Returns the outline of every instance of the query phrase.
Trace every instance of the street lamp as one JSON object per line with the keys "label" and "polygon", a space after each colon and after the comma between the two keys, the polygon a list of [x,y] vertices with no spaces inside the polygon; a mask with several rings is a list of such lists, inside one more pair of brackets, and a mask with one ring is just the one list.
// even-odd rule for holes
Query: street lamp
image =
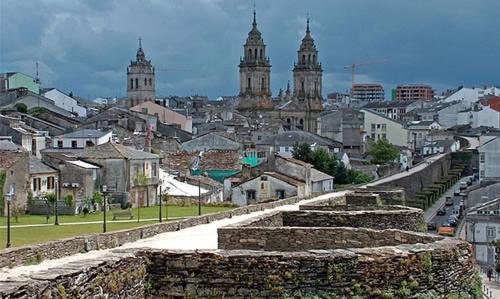
{"label": "street lamp", "polygon": [[162,198],[163,200],[162,195],[162,184],[163,182],[160,178],[159,182],[160,186],[158,187],[160,188],[159,191],[159,221],[161,224],[162,220]]}
{"label": "street lamp", "polygon": [[201,185],[200,181],[201,179],[199,176],[198,179],[198,215],[201,216],[201,188],[200,183]]}
{"label": "street lamp", "polygon": [[11,244],[10,243],[10,204],[14,196],[15,190],[15,188],[13,184],[12,184],[9,191],[5,196],[7,203],[7,239],[6,248],[9,248]]}
{"label": "street lamp", "polygon": [[107,185],[102,185],[103,200],[103,233],[106,233],[106,211],[107,193]]}
{"label": "street lamp", "polygon": [[58,178],[56,175],[55,180],[56,193],[55,208],[55,221],[54,225],[59,225],[58,216],[58,210],[59,192],[59,185]]}

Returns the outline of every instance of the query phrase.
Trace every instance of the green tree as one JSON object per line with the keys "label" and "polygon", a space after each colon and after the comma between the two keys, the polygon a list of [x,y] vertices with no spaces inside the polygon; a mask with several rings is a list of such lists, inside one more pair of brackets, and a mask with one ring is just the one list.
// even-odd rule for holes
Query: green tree
{"label": "green tree", "polygon": [[390,143],[387,139],[381,138],[375,142],[370,144],[367,154],[372,157],[371,162],[375,164],[386,164],[395,160],[399,157],[400,152],[398,148]]}
{"label": "green tree", "polygon": [[46,220],[48,224],[48,219],[49,221],[51,211],[57,199],[57,197],[55,193],[51,192],[52,193],[47,193],[44,198],[44,200],[47,206],[47,209]]}
{"label": "green tree", "polygon": [[14,105],[14,106],[18,112],[25,113],[27,113],[28,109],[26,104],[19,102]]}
{"label": "green tree", "polygon": [[309,163],[313,160],[311,158],[312,154],[312,151],[310,145],[306,143],[298,144],[298,143],[294,146],[293,151],[293,157],[296,159],[304,161]]}
{"label": "green tree", "polygon": [[72,206],[73,204],[73,196],[72,194],[68,194],[63,197],[63,201],[65,202],[67,206]]}

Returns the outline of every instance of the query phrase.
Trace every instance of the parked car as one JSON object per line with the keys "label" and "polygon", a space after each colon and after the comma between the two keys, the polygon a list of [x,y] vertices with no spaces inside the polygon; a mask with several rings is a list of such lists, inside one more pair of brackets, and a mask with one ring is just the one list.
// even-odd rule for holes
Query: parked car
{"label": "parked car", "polygon": [[445,203],[446,206],[450,206],[454,204],[454,201],[452,197],[450,196],[446,196]]}
{"label": "parked car", "polygon": [[457,188],[454,192],[454,196],[459,196],[460,194],[460,190],[458,189]]}
{"label": "parked car", "polygon": [[442,216],[446,215],[446,209],[444,208],[442,208],[438,210],[437,213],[438,216]]}
{"label": "parked car", "polygon": [[438,232],[439,235],[450,236],[452,236],[453,237],[455,232],[455,228],[451,227],[449,223],[443,223],[441,227],[439,227]]}
{"label": "parked car", "polygon": [[433,231],[437,229],[437,227],[435,223],[431,222],[429,223],[427,223],[427,227],[428,231]]}
{"label": "parked car", "polygon": [[457,216],[455,217],[460,218],[461,216],[461,211],[459,207],[458,209],[454,209],[452,210],[452,214],[450,215],[455,216]]}
{"label": "parked car", "polygon": [[468,185],[467,186],[467,182],[464,182],[464,181],[460,183],[460,190],[462,191],[466,190]]}

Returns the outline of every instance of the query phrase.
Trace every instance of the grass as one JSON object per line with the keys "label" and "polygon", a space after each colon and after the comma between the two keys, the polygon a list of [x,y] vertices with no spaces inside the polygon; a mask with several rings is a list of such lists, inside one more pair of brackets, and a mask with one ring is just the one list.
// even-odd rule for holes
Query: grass
{"label": "grass", "polygon": [[[11,247],[16,247],[24,245],[40,243],[52,240],[82,235],[102,232],[102,223],[85,223],[91,221],[102,221],[102,212],[85,216],[59,216],[59,223],[80,222],[82,224],[69,225],[30,227],[11,227]],[[112,220],[111,213],[108,212],[107,230],[108,232],[146,225],[154,223],[158,223],[158,206],[154,207],[140,208],[140,219],[157,218],[153,221],[113,222]],[[184,207],[178,206],[168,206],[168,217],[179,217],[194,216],[198,214],[198,206],[188,206]],[[19,217],[18,224],[11,218],[11,225],[42,224],[46,223],[45,216],[41,215],[26,215]],[[231,207],[202,207],[202,214],[212,213],[232,209]],[[0,248],[5,248],[6,244],[6,228],[0,228]],[[131,209],[135,221],[137,218],[137,209]],[[6,224],[6,217],[1,217],[2,226]],[[53,223],[55,217],[51,216],[49,223]],[[165,217],[165,206],[161,214]]]}
{"label": "grass", "polygon": [[[80,215],[59,215],[58,217],[59,223],[102,221],[103,217],[102,211],[97,213],[93,213],[86,216]],[[182,217],[198,215],[198,206],[172,206],[170,205],[167,207],[168,211],[168,217]],[[138,209],[136,208],[131,209],[131,213],[133,214],[135,220],[152,218],[158,219],[159,215],[159,206],[153,206],[151,207],[146,207]],[[45,215],[24,215],[18,217],[18,222],[15,221],[14,217],[11,217],[11,225],[43,224],[47,223]],[[229,207],[222,207],[202,206],[202,214],[212,213],[232,209]],[[107,211],[107,219],[111,221],[113,212],[125,211],[120,209]],[[0,217],[0,226],[5,226],[7,222],[7,217]],[[165,206],[162,206],[162,217],[165,217],[166,210]],[[49,223],[54,223],[55,218],[52,214],[49,219]]]}

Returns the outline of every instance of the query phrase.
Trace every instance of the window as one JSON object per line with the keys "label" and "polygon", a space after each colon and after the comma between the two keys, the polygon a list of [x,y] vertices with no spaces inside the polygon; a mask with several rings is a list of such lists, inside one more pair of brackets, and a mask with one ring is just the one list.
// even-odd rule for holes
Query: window
{"label": "window", "polygon": [[247,190],[246,193],[247,200],[255,200],[256,198],[256,191],[254,190]]}
{"label": "window", "polygon": [[480,172],[480,177],[485,177],[485,172],[486,171],[482,170]]}
{"label": "window", "polygon": [[77,148],[78,147],[77,144],[77,140],[72,140],[71,143],[71,147],[73,148]]}
{"label": "window", "polygon": [[37,151],[36,146],[36,139],[32,139],[32,155],[36,155],[36,149]]}
{"label": "window", "polygon": [[264,50],[260,49],[260,59],[263,59],[263,51]]}
{"label": "window", "polygon": [[261,176],[261,181],[267,181],[267,176]]}
{"label": "window", "polygon": [[257,59],[257,49],[255,49],[254,52],[254,58]]}
{"label": "window", "polygon": [[375,124],[371,124],[371,130],[374,131],[375,131],[376,127],[376,125]]}
{"label": "window", "polygon": [[371,139],[375,139],[375,133],[372,133],[371,135]]}
{"label": "window", "polygon": [[251,89],[251,78],[249,78],[251,77],[247,78],[247,89]]}
{"label": "window", "polygon": [[138,85],[138,78],[135,79],[136,88],[137,90],[139,86]]}
{"label": "window", "polygon": [[379,124],[377,124],[377,129],[380,129],[381,125]]}
{"label": "window", "polygon": [[313,63],[316,64],[316,57],[317,56],[313,55]]}
{"label": "window", "polygon": [[285,197],[285,190],[276,190],[276,197],[279,199],[284,199]]}
{"label": "window", "polygon": [[381,127],[382,131],[386,131],[387,128],[386,124],[382,124]]}
{"label": "window", "polygon": [[260,135],[258,135],[257,138],[258,141],[262,140],[262,136]]}
{"label": "window", "polygon": [[62,140],[58,140],[57,143],[58,148],[62,148],[63,146],[63,141]]}
{"label": "window", "polygon": [[132,89],[133,89],[133,80],[131,77],[130,82],[129,88]]}
{"label": "window", "polygon": [[305,64],[305,55],[302,55],[302,64]]}
{"label": "window", "polygon": [[305,90],[305,85],[304,81],[301,81],[301,91],[304,92]]}
{"label": "window", "polygon": [[152,176],[155,177],[157,176],[157,165],[156,163],[152,163]]}
{"label": "window", "polygon": [[485,153],[480,153],[480,162],[483,162],[484,164],[485,160]]}
{"label": "window", "polygon": [[153,79],[149,78],[149,85],[152,86],[152,80]]}
{"label": "window", "polygon": [[39,178],[33,178],[33,191],[40,191],[41,189],[41,179]]}
{"label": "window", "polygon": [[382,133],[382,137],[383,139],[387,139],[386,136],[386,134],[384,133]]}
{"label": "window", "polygon": [[47,178],[47,189],[50,190],[54,189],[54,178],[55,177],[51,176]]}
{"label": "window", "polygon": [[496,236],[496,232],[495,227],[487,227],[487,239],[490,240],[494,240]]}
{"label": "window", "polygon": [[145,77],[144,82],[144,86],[147,86],[147,79]]}
{"label": "window", "polygon": [[262,77],[261,82],[261,91],[264,91],[265,89],[265,77]]}
{"label": "window", "polygon": [[311,62],[311,54],[309,54],[308,57],[308,64],[312,63]]}

